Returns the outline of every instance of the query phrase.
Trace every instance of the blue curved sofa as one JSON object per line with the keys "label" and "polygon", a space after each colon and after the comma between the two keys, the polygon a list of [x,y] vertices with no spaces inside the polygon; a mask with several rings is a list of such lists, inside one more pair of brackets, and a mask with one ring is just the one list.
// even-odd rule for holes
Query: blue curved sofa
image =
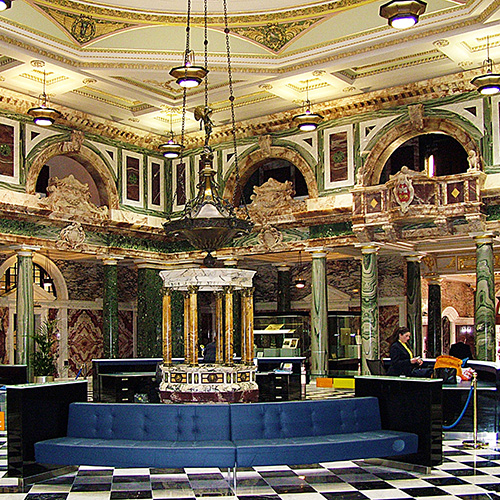
{"label": "blue curved sofa", "polygon": [[213,467],[230,468],[269,465],[293,465],[352,459],[392,457],[417,452],[417,439],[416,434],[381,429],[378,398],[362,397],[327,400],[268,403],[228,404],[151,404],[70,403],[67,435],[35,443],[35,458],[38,463],[57,465],[85,465],[123,467],[183,468],[188,467]]}

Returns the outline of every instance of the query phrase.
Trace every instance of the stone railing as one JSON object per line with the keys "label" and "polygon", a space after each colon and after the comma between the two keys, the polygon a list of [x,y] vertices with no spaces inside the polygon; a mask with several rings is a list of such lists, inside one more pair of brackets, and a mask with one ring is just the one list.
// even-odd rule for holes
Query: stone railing
{"label": "stone railing", "polygon": [[482,198],[481,191],[487,175],[476,169],[460,174],[438,177],[429,177],[425,173],[412,171],[405,166],[385,184],[365,187],[357,186],[352,190],[353,198],[353,229],[361,240],[393,239],[408,236],[420,227],[425,228],[427,233],[436,232],[441,235],[464,231],[465,227],[458,231],[457,226],[466,226],[468,232],[484,230],[485,217],[482,211]]}

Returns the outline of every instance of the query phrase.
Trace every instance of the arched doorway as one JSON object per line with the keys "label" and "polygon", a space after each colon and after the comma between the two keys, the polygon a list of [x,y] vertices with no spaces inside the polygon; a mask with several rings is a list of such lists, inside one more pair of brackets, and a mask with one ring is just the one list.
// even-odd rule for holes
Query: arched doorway
{"label": "arched doorway", "polygon": [[61,157],[65,157],[65,162],[71,159],[79,164],[86,171],[93,181],[98,195],[100,206],[106,206],[112,209],[119,209],[119,197],[116,182],[104,161],[93,151],[89,148],[83,145],[76,151],[64,151],[64,143],[58,143],[49,146],[45,149],[32,160],[28,170],[26,181],[26,193],[31,194],[37,193],[37,183],[40,187],[43,183],[43,179],[39,180],[40,175],[46,165],[50,162],[49,173],[51,168],[55,168],[52,161],[59,165],[57,168],[66,169]]}

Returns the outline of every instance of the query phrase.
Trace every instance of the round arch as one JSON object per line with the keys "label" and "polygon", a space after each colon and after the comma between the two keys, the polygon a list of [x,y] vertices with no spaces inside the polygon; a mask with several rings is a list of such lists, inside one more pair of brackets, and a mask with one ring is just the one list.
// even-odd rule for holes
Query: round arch
{"label": "round arch", "polygon": [[410,139],[420,135],[432,133],[442,133],[452,137],[463,146],[466,152],[474,151],[479,158],[480,152],[478,145],[472,136],[463,129],[451,121],[440,117],[423,117],[423,126],[417,129],[409,120],[394,127],[385,133],[375,145],[370,152],[362,169],[361,175],[358,175],[358,179],[362,179],[362,186],[369,186],[378,184],[383,169],[385,164],[393,152],[400,146]]}
{"label": "round arch", "polygon": [[[47,257],[41,254],[34,253],[32,259],[34,263],[45,269],[52,279],[57,292],[57,300],[67,301],[69,297],[66,282],[61,272],[55,263]],[[2,277],[6,270],[12,266],[16,261],[17,257],[16,255],[12,255],[3,262],[0,266],[0,277]]]}
{"label": "round arch", "polygon": [[41,170],[48,160],[56,156],[68,156],[83,165],[90,174],[96,185],[102,203],[111,209],[115,209],[119,208],[119,197],[115,181],[112,176],[103,160],[93,151],[89,148],[83,145],[76,151],[64,152],[62,147],[64,142],[61,142],[50,145],[34,158],[29,169],[26,180],[26,193],[35,195],[36,183]]}
{"label": "round arch", "polygon": [[[318,198],[318,187],[314,173],[311,167],[301,155],[295,151],[284,147],[272,146],[269,151],[257,150],[247,156],[239,162],[240,178],[240,183],[242,187],[246,184],[260,162],[266,159],[273,158],[285,159],[294,165],[302,174],[306,183],[309,197],[314,198]],[[223,195],[224,199],[232,199],[236,186],[236,171],[232,171],[226,182]],[[236,199],[236,204],[238,204],[240,195],[237,192]]]}

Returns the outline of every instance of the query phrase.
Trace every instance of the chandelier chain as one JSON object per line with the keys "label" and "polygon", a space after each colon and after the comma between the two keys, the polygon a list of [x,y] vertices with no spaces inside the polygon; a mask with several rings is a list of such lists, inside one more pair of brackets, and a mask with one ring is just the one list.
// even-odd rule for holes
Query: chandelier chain
{"label": "chandelier chain", "polygon": [[249,220],[250,217],[248,209],[241,185],[240,179],[238,159],[237,148],[234,102],[234,96],[233,83],[231,62],[230,53],[230,43],[227,8],[227,0],[223,0],[224,20],[224,29],[226,42],[228,77],[229,96],[231,116],[231,126],[232,138],[234,153],[235,172],[236,184],[233,194],[233,204],[235,204],[236,198],[236,190],[239,191],[240,200],[243,204],[246,216]]}
{"label": "chandelier chain", "polygon": [[191,18],[190,20],[191,14],[191,0],[187,0],[187,12],[186,33],[186,47],[184,57],[184,66],[187,66],[189,62],[190,50],[190,28]]}
{"label": "chandelier chain", "polygon": [[[208,15],[207,0],[204,0],[204,64],[205,70],[208,70]],[[205,96],[204,94],[205,102],[205,108],[208,108],[208,72],[204,79],[205,91]]]}

